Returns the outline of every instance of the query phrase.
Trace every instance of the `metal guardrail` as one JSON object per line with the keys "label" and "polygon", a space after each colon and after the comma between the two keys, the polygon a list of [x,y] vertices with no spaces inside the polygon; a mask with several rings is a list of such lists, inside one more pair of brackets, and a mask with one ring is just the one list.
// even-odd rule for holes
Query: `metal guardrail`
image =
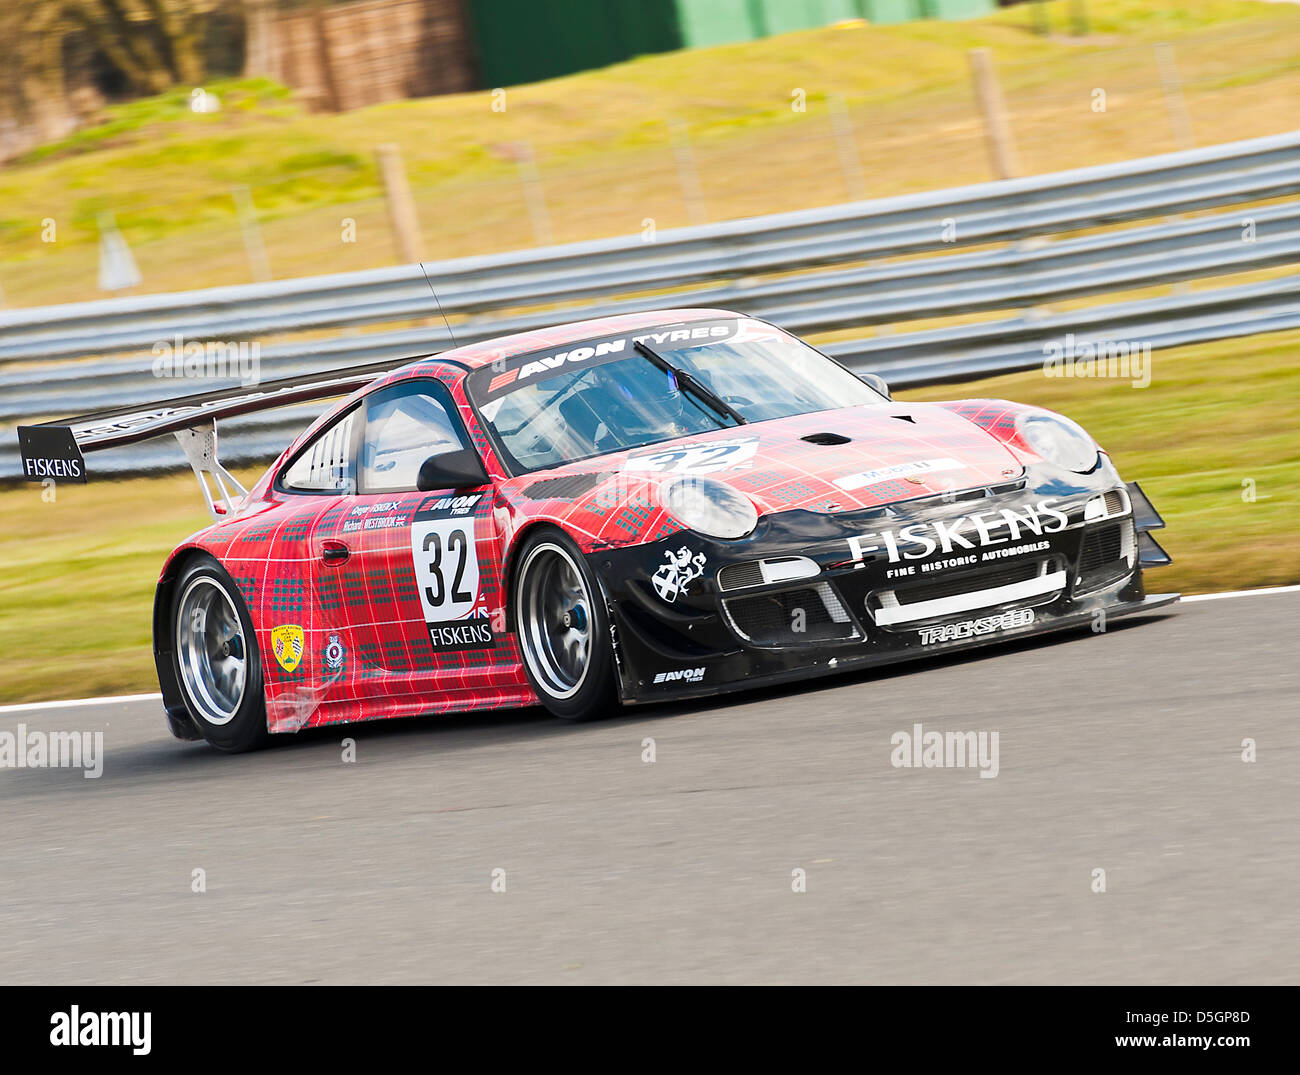
{"label": "metal guardrail", "polygon": [[[1046,242],[1042,236],[1286,196],[1300,191],[1300,131],[1286,135],[1060,173],[664,232],[652,243],[622,238],[425,265],[445,313],[457,317],[454,343],[465,343],[573,318],[579,313],[532,306],[585,300],[581,317],[674,305],[735,307],[804,334],[1006,309],[1300,263],[1300,202],[1253,209],[1250,242],[1238,211]],[[176,337],[222,340],[436,317],[439,308],[418,265],[383,270],[0,313],[0,423],[145,401],[194,389],[151,376],[151,355],[55,362],[142,348]],[[826,350],[851,366],[881,372],[900,387],[1031,367],[1043,361],[1043,341],[1072,332],[1081,338],[1139,338],[1157,347],[1300,326],[1300,276],[1270,283],[901,334],[836,344]],[[424,327],[262,347],[262,379],[440,350],[453,343],[442,323]],[[230,459],[266,458],[316,413],[306,409],[223,424],[223,453]],[[96,461],[96,469],[130,471],[182,463],[171,445],[139,445]],[[0,444],[0,479],[17,474],[17,445],[9,435]],[[875,257],[946,252],[883,266],[825,269]],[[635,293],[698,284],[665,297]],[[1009,241],[1012,245],[959,252],[952,249]]]}

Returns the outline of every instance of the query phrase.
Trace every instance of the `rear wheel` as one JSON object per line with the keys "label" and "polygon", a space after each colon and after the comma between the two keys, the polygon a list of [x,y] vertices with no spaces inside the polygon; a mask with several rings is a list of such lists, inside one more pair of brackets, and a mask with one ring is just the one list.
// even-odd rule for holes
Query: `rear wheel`
{"label": "rear wheel", "polygon": [[575,544],[559,531],[548,528],[526,538],[517,555],[512,598],[514,622],[528,678],[543,705],[556,716],[572,720],[586,720],[605,715],[617,708],[614,662],[608,617],[596,578]]}
{"label": "rear wheel", "polygon": [[205,555],[192,561],[181,574],[174,591],[172,610],[172,642],[176,679],[191,717],[208,742],[221,751],[240,752],[263,746],[268,738],[260,656],[251,619],[232,579],[214,558]]}

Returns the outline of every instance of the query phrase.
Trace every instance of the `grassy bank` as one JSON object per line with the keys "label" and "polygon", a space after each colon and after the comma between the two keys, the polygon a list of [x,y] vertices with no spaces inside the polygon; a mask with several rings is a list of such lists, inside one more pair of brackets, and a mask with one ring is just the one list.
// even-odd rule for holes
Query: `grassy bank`
{"label": "grassy bank", "polygon": [[[335,116],[306,115],[282,88],[253,81],[212,86],[224,108],[211,116],[188,111],[186,90],[110,109],[106,121],[0,171],[0,285],[7,306],[96,298],[97,217],[111,211],[136,254],[148,292],[248,281],[250,273],[232,191],[249,187],[276,277],[376,267],[396,260],[373,152],[378,144],[400,145],[418,204],[426,257],[438,258],[532,246],[542,225],[557,242],[690,224],[671,124],[687,135],[702,197],[695,212],[723,219],[990,179],[982,128],[971,91],[966,51],[979,45],[992,49],[1006,96],[1022,171],[1044,172],[1181,148],[1155,58],[1155,42],[1172,44],[1194,139],[1204,145],[1294,128],[1300,89],[1300,6],[1222,0],[1090,0],[1091,36],[1072,39],[1066,1],[1050,4],[1055,35],[1036,37],[1024,6],[971,22],[833,27],[740,44],[649,57],[540,84],[510,88],[498,112],[489,91],[382,105]],[[527,141],[536,155],[546,224],[530,215],[512,146]],[[861,184],[846,171],[829,110],[833,96],[848,106]]]}

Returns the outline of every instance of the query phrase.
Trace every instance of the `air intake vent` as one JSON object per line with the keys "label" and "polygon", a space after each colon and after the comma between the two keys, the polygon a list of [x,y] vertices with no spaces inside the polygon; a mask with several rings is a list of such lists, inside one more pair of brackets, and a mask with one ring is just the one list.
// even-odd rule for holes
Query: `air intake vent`
{"label": "air intake vent", "polygon": [[858,628],[829,583],[821,582],[807,587],[754,596],[728,599],[723,602],[727,617],[736,633],[751,644],[760,646],[803,645],[859,637]]}
{"label": "air intake vent", "polygon": [[843,435],[831,432],[820,432],[807,435],[801,438],[804,442],[825,446],[830,446],[846,444],[851,442],[851,438]]}
{"label": "air intake vent", "polygon": [[1132,519],[1124,519],[1118,522],[1089,526],[1085,530],[1080,552],[1075,590],[1076,595],[1093,591],[1126,577],[1132,570],[1136,543]]}
{"label": "air intake vent", "polygon": [[573,500],[585,495],[593,489],[608,476],[605,472],[578,474],[546,479],[535,482],[524,489],[522,494],[533,500],[543,500],[550,499]]}

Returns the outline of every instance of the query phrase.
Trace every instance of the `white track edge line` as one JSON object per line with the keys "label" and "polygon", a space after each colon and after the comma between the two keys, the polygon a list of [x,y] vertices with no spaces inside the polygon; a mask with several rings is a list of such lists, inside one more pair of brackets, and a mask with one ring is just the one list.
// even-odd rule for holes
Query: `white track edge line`
{"label": "white track edge line", "polygon": [[111,696],[83,699],[50,701],[30,703],[21,703],[0,706],[0,713],[24,711],[34,711],[74,707],[155,700],[160,702],[162,697],[160,693],[149,693],[119,696]]}
{"label": "white track edge line", "polygon": [[1272,587],[1206,594],[1198,594],[1181,597],[1181,603],[1247,596],[1300,592],[1300,585],[1290,585],[1288,586]]}

